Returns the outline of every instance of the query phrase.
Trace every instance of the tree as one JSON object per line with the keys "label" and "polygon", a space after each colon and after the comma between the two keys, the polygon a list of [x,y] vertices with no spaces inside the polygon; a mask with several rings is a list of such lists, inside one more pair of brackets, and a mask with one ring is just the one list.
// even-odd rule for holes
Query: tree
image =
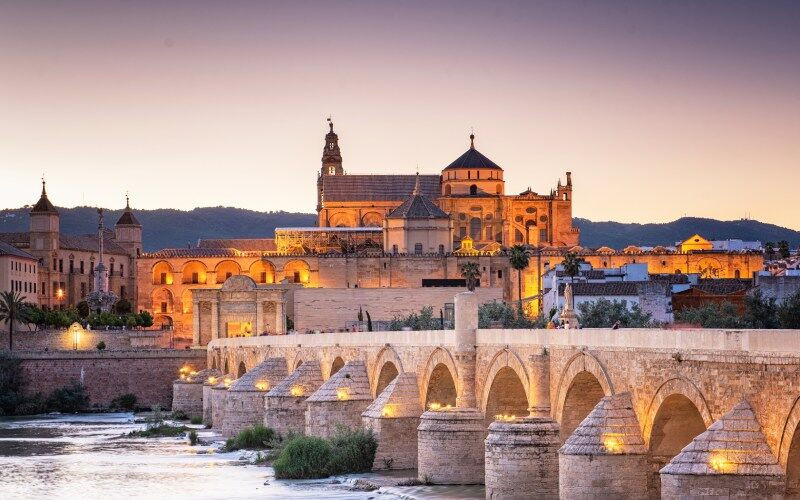
{"label": "tree", "polygon": [[81,301],[77,304],[76,308],[80,317],[80,318],[85,319],[89,316],[91,312],[88,303],[85,301]]}
{"label": "tree", "polygon": [[580,275],[580,268],[581,264],[585,262],[584,259],[579,257],[573,253],[569,252],[565,255],[561,264],[564,269],[564,274],[570,278],[570,282],[574,284],[574,277]]}
{"label": "tree", "polygon": [[781,305],[778,308],[778,318],[782,328],[793,329],[800,329],[800,290],[798,290]]}
{"label": "tree", "polygon": [[752,328],[767,329],[778,328],[780,325],[778,318],[778,308],[774,298],[765,298],[759,289],[756,292],[745,297],[745,307],[744,322],[747,327]]}
{"label": "tree", "polygon": [[371,332],[372,330],[373,332],[373,326],[371,316],[368,310],[366,311],[367,325],[367,331]]}
{"label": "tree", "polygon": [[765,253],[767,260],[772,260],[774,256],[775,246],[773,242],[769,241],[764,244]]}
{"label": "tree", "polygon": [[588,328],[607,328],[611,327],[618,322],[621,327],[630,328],[644,328],[652,326],[651,314],[642,312],[638,304],[633,304],[629,310],[627,301],[610,301],[604,298],[600,298],[592,302],[584,302],[578,305],[579,322],[582,326]]}
{"label": "tree", "polygon": [[477,283],[481,275],[478,263],[476,262],[467,262],[461,265],[461,275],[465,278],[467,287],[469,291],[474,291]]}
{"label": "tree", "polygon": [[359,310],[357,316],[357,318],[359,322],[363,322],[364,318],[363,313],[361,306],[360,305]]}
{"label": "tree", "polygon": [[719,304],[712,303],[698,307],[685,308],[675,313],[675,321],[678,323],[686,323],[703,327],[704,328],[742,328],[746,326],[742,317],[738,314],[735,306],[729,302],[723,302]]}
{"label": "tree", "polygon": [[25,297],[18,292],[9,291],[0,293],[0,320],[9,325],[9,351],[13,350],[13,336],[14,322],[23,318],[23,309],[25,305]]}
{"label": "tree", "polygon": [[509,259],[511,267],[517,271],[518,277],[518,286],[519,308],[521,311],[523,302],[522,287],[522,271],[529,266],[529,257],[525,249],[522,245],[516,244],[510,250],[510,257]]}
{"label": "tree", "polygon": [[130,313],[132,311],[132,307],[131,302],[123,298],[118,300],[114,306],[114,312],[118,314],[123,315]]}
{"label": "tree", "polygon": [[789,258],[790,254],[789,243],[785,240],[781,240],[778,244],[779,253],[782,259],[786,259]]}

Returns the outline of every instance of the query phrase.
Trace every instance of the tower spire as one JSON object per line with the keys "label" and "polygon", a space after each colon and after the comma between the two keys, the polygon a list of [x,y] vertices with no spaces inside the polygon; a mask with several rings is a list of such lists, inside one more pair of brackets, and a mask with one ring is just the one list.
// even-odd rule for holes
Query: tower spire
{"label": "tower spire", "polygon": [[475,149],[474,145],[474,141],[475,137],[474,130],[475,129],[471,128],[470,139],[470,149]]}
{"label": "tower spire", "polygon": [[412,193],[413,196],[417,196],[421,194],[420,180],[419,173],[417,170],[416,174],[415,185],[414,189]]}

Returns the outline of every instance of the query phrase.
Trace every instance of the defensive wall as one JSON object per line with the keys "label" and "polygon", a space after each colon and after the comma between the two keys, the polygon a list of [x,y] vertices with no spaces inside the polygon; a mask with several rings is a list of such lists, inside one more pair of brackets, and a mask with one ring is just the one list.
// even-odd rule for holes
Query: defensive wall
{"label": "defensive wall", "polygon": [[[479,442],[480,450],[463,451],[483,467],[483,441],[495,419],[511,421],[530,415],[557,424],[560,442],[586,433],[585,426],[606,417],[585,418],[599,410],[605,397],[617,398],[604,403],[614,415],[628,411],[626,439],[640,442],[632,453],[641,457],[625,463],[645,470],[624,471],[625,465],[588,459],[594,468],[586,469],[577,458],[565,459],[572,449],[579,456],[582,446],[564,446],[561,450],[561,484],[578,484],[562,475],[593,470],[599,475],[618,469],[624,480],[612,483],[604,494],[617,495],[646,475],[647,495],[658,496],[661,485],[658,472],[707,429],[730,412],[740,415],[751,411],[753,422],[745,423],[763,446],[761,460],[773,460],[781,476],[778,482],[795,491],[800,481],[800,433],[796,433],[800,417],[800,330],[690,330],[632,329],[531,330],[473,330],[474,342],[460,337],[456,310],[456,331],[334,333],[213,340],[208,348],[208,365],[237,378],[270,357],[285,360],[289,375],[304,363],[314,361],[325,381],[342,367],[363,363],[372,399],[380,396],[397,373],[413,374],[416,381],[419,413],[434,406],[452,406],[458,432],[475,434],[463,442]],[[427,440],[435,433],[446,435],[451,424],[433,422],[428,411],[421,415],[419,446],[420,467],[447,457],[430,457],[431,449],[423,450],[423,429]],[[756,497],[768,491],[757,475],[744,478]],[[589,490],[561,490],[561,497],[600,494]],[[716,477],[701,474],[692,486],[701,490]],[[670,469],[674,475],[693,468],[679,464]],[[760,462],[756,470],[765,475],[768,463]],[[676,491],[675,480],[667,483],[667,493]],[[517,481],[502,474],[498,484]],[[476,434],[475,419],[481,418],[481,435]],[[706,449],[699,460],[709,461],[711,451]],[[496,471],[486,471],[486,478],[497,478]],[[735,466],[738,458],[732,455],[726,459]],[[739,463],[739,476],[747,469]],[[473,481],[484,482],[483,473]],[[746,445],[733,443],[732,450]],[[519,425],[542,426],[519,421]]]}
{"label": "defensive wall", "polygon": [[172,383],[183,366],[198,372],[205,367],[206,352],[195,350],[146,349],[106,351],[100,352],[95,349],[86,351],[14,351],[14,355],[22,360],[23,373],[27,382],[26,392],[47,394],[74,381],[82,382],[86,387],[92,406],[107,407],[115,397],[131,392],[137,396],[137,406],[148,407],[157,404],[166,409],[172,406]]}
{"label": "defensive wall", "polygon": [[[77,336],[74,327],[62,329],[53,329],[30,331],[24,328],[15,329],[13,337],[13,350],[35,351],[68,350],[95,350],[98,343],[103,341],[106,350],[127,350],[141,348],[170,348],[172,340],[172,330],[110,330],[100,329],[90,330],[78,327]],[[0,348],[8,349],[9,341],[9,335],[6,327],[0,334]]]}

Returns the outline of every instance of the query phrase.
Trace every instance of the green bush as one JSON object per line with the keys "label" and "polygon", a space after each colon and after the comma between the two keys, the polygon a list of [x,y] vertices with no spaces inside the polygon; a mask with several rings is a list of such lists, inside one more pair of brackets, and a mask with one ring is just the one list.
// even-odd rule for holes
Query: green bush
{"label": "green bush", "polygon": [[729,302],[724,302],[720,304],[708,304],[704,306],[687,308],[680,310],[675,313],[675,321],[679,323],[686,323],[703,327],[704,328],[743,328],[746,326],[742,317],[738,314],[735,306]]}
{"label": "green bush", "polygon": [[547,321],[542,315],[534,319],[530,319],[520,312],[518,307],[512,307],[509,303],[493,301],[481,305],[478,312],[479,318],[479,328],[489,328],[498,323],[502,328],[513,329],[519,329],[542,328],[546,326]]}
{"label": "green bush", "polygon": [[137,321],[138,325],[147,328],[153,326],[153,318],[151,314],[147,311],[141,311],[138,315]]}
{"label": "green bush", "polygon": [[102,351],[106,349],[106,345],[104,341],[101,341],[97,343],[96,347],[98,351]]}
{"label": "green bush", "polygon": [[147,425],[145,429],[137,431],[132,431],[127,435],[130,437],[145,437],[149,438],[160,437],[176,437],[184,434],[189,428],[185,426],[175,426],[161,422],[162,423],[152,423]]}
{"label": "green bush", "polygon": [[195,446],[198,442],[198,435],[196,431],[195,430],[191,430],[188,434],[189,443],[191,446]]}
{"label": "green bush", "polygon": [[412,313],[405,317],[395,316],[390,322],[388,327],[389,331],[397,331],[401,330],[405,327],[415,331],[424,330],[442,330],[441,321],[433,315],[433,309],[430,305],[421,309],[420,313]]}
{"label": "green bush", "polygon": [[50,411],[56,411],[64,413],[75,413],[86,409],[89,404],[89,398],[85,386],[73,380],[69,385],[53,391],[47,399],[47,406]]}
{"label": "green bush", "polygon": [[202,424],[203,420],[201,416],[193,416],[192,418],[191,416],[190,423],[193,425],[198,425]]}
{"label": "green bush", "polygon": [[112,400],[111,405],[112,408],[117,408],[126,410],[131,411],[135,409],[137,402],[137,396],[131,393],[127,393],[117,397]]}
{"label": "green bush", "polygon": [[331,444],[325,439],[307,436],[296,436],[287,441],[273,465],[276,479],[317,479],[329,476],[329,465],[332,455]]}
{"label": "green bush", "polygon": [[268,449],[273,448],[276,440],[278,440],[278,434],[272,429],[259,424],[242,430],[234,437],[230,438],[226,441],[225,448],[226,451],[233,451],[242,449],[253,450]]}
{"label": "green bush", "polygon": [[778,309],[778,318],[782,328],[793,329],[800,329],[800,290],[799,290],[786,300]]}
{"label": "green bush", "polygon": [[189,418],[186,413],[182,410],[175,410],[170,414],[170,418],[173,420],[188,420]]}
{"label": "green bush", "polygon": [[357,429],[351,430],[340,426],[330,441],[332,453],[328,469],[329,474],[335,475],[353,473],[366,472],[371,471],[377,448],[377,442],[371,430]]}
{"label": "green bush", "polygon": [[21,360],[8,352],[2,351],[0,354],[0,416],[5,415],[13,415],[18,413],[18,406],[24,402],[24,391],[26,383],[22,369]]}
{"label": "green bush", "polygon": [[620,301],[614,300],[613,302],[603,298],[590,302],[585,302],[578,305],[578,311],[579,321],[582,326],[586,328],[610,328],[618,321],[620,326],[626,328],[645,328],[653,326],[650,314],[642,312],[638,304],[635,304],[629,309],[625,300]]}

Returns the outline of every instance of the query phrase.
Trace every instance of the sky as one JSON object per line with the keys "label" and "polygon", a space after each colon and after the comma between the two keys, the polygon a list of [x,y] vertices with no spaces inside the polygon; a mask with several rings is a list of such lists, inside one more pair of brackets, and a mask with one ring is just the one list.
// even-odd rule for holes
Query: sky
{"label": "sky", "polygon": [[348,173],[437,173],[468,148],[470,129],[476,132],[476,147],[505,170],[506,193],[548,192],[567,171],[573,172],[575,217],[626,222],[667,222],[685,215],[731,220],[748,217],[800,230],[800,2],[790,0],[530,1],[205,1],[201,0],[74,1],[0,0],[0,208],[35,204],[44,172],[51,200],[58,206],[92,205],[119,208],[129,190],[133,208],[191,208],[199,206],[232,206],[256,210],[313,211],[327,116],[332,115]]}

